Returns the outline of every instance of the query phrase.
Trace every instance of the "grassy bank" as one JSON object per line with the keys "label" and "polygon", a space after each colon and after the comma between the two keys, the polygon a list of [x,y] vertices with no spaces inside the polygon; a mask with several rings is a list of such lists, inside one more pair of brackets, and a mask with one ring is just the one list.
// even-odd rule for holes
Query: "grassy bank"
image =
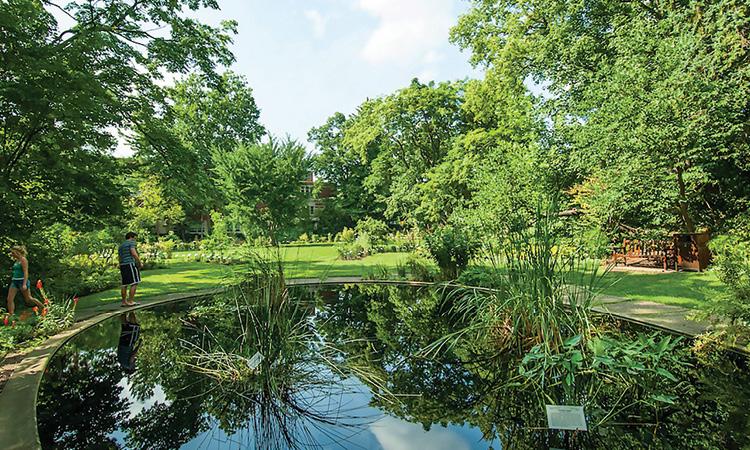
{"label": "grassy bank", "polygon": [[[366,276],[381,267],[395,268],[398,263],[408,256],[403,253],[386,253],[373,255],[363,259],[351,261],[339,260],[336,249],[332,245],[324,246],[283,247],[281,251],[281,258],[284,263],[286,276],[290,278],[324,278],[338,276]],[[168,268],[143,271],[142,276],[143,281],[138,291],[138,297],[150,296],[216,287],[237,272],[245,270],[248,266],[241,264],[227,266],[223,265],[190,261],[185,259],[188,252],[181,254],[176,254],[174,260],[168,261]],[[91,307],[102,303],[119,301],[120,293],[119,288],[105,291],[81,298],[79,302],[79,308]]]}
{"label": "grassy bank", "polygon": [[[603,279],[603,294],[634,300],[643,300],[692,308],[697,308],[723,291],[723,286],[711,272],[699,273],[684,272],[678,273],[665,273],[609,272]],[[280,251],[289,278],[324,278],[336,276],[365,276],[382,267],[392,270],[409,256],[403,253],[384,253],[353,261],[339,260],[335,247],[331,245],[285,246]],[[219,285],[236,271],[242,271],[247,267],[241,264],[230,266],[189,261],[190,251],[176,254],[174,260],[170,261],[167,268],[143,272],[143,283],[139,290],[140,297],[210,288]],[[113,289],[82,298],[78,307],[87,307],[102,303],[119,301],[119,289]]]}

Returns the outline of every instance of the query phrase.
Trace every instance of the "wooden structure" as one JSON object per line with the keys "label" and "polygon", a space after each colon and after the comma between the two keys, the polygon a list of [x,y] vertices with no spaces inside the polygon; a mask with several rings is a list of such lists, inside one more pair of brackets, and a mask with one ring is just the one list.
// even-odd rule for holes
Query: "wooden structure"
{"label": "wooden structure", "polygon": [[706,269],[710,261],[711,256],[707,245],[710,235],[707,231],[702,233],[679,233],[673,234],[672,239],[654,240],[624,239],[621,244],[617,243],[613,247],[611,257],[609,262],[615,265],[622,264],[626,267],[630,266],[658,268],[665,270],[677,270],[702,271]]}
{"label": "wooden structure", "polygon": [[620,262],[625,266],[633,266],[659,268],[663,270],[677,270],[672,241],[666,240],[650,240],[624,239],[622,244],[614,244],[610,262],[617,266]]}

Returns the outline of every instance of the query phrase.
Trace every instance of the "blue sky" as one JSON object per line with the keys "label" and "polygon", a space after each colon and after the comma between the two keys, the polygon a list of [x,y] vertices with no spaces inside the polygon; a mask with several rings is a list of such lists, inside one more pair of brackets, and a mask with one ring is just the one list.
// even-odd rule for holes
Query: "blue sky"
{"label": "blue sky", "polygon": [[[220,10],[203,10],[189,14],[212,26],[229,19],[238,21],[238,32],[231,47],[237,61],[229,69],[246,76],[261,111],[261,121],[274,136],[288,135],[311,147],[307,142],[307,132],[313,127],[322,125],[334,112],[352,113],[365,99],[385,95],[408,85],[412,78],[417,77],[423,82],[462,79],[467,77],[480,78],[482,73],[468,65],[469,56],[448,42],[450,29],[470,6],[468,0],[218,0]],[[49,9],[62,27],[70,26],[70,20],[55,9]],[[114,155],[125,156],[132,153],[122,137]]]}
{"label": "blue sky", "polygon": [[215,24],[224,19],[234,19],[240,24],[232,48],[237,60],[231,69],[247,77],[261,111],[261,120],[273,135],[289,135],[305,143],[310,127],[322,125],[336,110],[348,114],[366,99],[388,94],[407,85],[414,76],[422,81],[459,79],[480,76],[468,63],[468,56],[448,42],[449,28],[455,24],[459,15],[469,7],[469,2],[461,0],[219,0],[221,11],[204,11],[198,16],[205,22]]}

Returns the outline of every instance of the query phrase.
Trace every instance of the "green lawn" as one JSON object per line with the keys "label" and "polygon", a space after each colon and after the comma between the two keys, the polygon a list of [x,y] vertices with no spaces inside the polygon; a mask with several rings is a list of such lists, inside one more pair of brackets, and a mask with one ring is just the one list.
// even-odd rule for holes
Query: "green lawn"
{"label": "green lawn", "polygon": [[610,272],[603,279],[604,294],[622,297],[634,300],[644,300],[684,307],[697,308],[726,291],[725,287],[710,270],[702,273],[696,272],[646,273],[624,272]]}
{"label": "green lawn", "polygon": [[[656,273],[610,272],[603,279],[603,294],[636,300],[645,300],[686,307],[697,308],[723,291],[723,286],[711,271],[703,273]],[[281,249],[287,278],[324,278],[336,276],[365,276],[380,267],[393,268],[409,255],[401,253],[387,253],[374,255],[361,260],[349,261],[337,260],[337,250],[331,245],[309,245],[305,246],[285,247]],[[182,252],[175,255],[167,268],[143,272],[143,284],[138,288],[140,297],[202,289],[218,286],[235,272],[245,270],[245,265],[228,266],[188,261],[186,257],[190,252]],[[81,298],[78,307],[86,307],[105,302],[119,302],[119,288]]]}
{"label": "green lawn", "polygon": [[[394,267],[408,255],[403,253],[386,253],[370,256],[361,260],[348,261],[338,260],[338,253],[332,245],[326,246],[282,247],[282,259],[284,263],[286,276],[290,278],[324,278],[338,276],[364,276],[375,271],[379,267]],[[174,260],[169,262],[167,268],[144,271],[142,275],[143,282],[139,287],[137,297],[141,297],[211,288],[220,285],[223,281],[232,277],[233,273],[244,270],[247,266],[242,264],[230,266],[198,262],[186,261],[184,256],[192,252],[182,252],[175,255]],[[119,288],[83,297],[78,302],[78,308],[90,307],[105,302],[115,302],[120,300]]]}

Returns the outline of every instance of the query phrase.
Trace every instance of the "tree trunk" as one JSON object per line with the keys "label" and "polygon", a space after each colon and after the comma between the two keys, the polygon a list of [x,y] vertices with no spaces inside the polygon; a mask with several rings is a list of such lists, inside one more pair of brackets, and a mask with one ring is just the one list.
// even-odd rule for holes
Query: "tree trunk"
{"label": "tree trunk", "polygon": [[678,167],[676,169],[677,181],[679,189],[678,211],[683,221],[687,233],[695,233],[695,225],[688,208],[686,189],[683,177],[683,172],[682,168]]}

